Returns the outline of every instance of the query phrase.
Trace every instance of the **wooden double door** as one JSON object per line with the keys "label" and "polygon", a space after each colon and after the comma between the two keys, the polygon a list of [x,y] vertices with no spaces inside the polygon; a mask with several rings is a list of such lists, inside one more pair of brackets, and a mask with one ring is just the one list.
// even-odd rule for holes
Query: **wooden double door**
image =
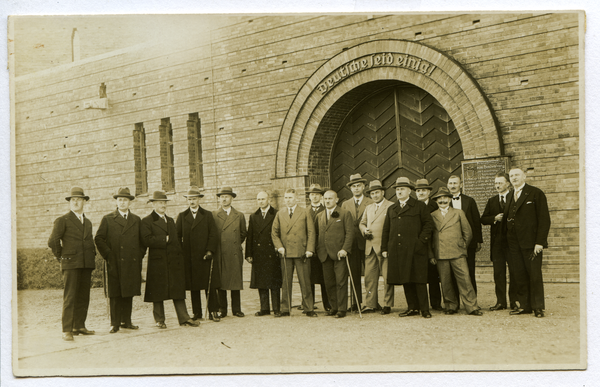
{"label": "wooden double door", "polygon": [[463,157],[462,147],[459,136],[450,117],[436,99],[422,89],[414,87],[396,87],[386,89],[373,95],[362,102],[353,109],[344,122],[333,145],[330,173],[331,186],[343,200],[352,196],[346,185],[351,174],[359,173],[369,181],[376,179],[381,181],[386,188],[386,198],[391,199],[395,196],[395,189],[390,188],[399,176],[409,177],[414,183],[417,179],[426,178],[436,191],[439,186],[445,186],[450,175],[459,174]]}

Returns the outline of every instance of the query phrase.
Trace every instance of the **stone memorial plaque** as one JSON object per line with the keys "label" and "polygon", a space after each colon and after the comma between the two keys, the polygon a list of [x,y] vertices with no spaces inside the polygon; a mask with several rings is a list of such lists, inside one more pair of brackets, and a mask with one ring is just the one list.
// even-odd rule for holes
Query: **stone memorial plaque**
{"label": "stone memorial plaque", "polygon": [[[508,171],[508,157],[493,158],[462,161],[463,193],[474,198],[477,203],[480,214],[482,214],[489,198],[497,194],[494,184],[495,174],[500,171]],[[483,225],[482,230],[484,243],[481,250],[477,253],[476,262],[489,263],[491,266],[490,255],[490,226]]]}

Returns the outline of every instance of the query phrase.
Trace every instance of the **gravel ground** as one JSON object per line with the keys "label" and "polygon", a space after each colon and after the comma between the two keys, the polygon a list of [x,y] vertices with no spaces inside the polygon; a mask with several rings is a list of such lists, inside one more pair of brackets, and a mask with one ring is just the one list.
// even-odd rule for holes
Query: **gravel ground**
{"label": "gravel ground", "polygon": [[[111,335],[103,289],[93,289],[86,328],[96,330],[95,336],[76,336],[74,343],[61,340],[61,316],[62,290],[26,290],[18,292],[18,326],[14,333],[13,348],[13,368],[16,375],[84,375],[228,373],[399,371],[438,370],[576,369],[585,367],[585,336],[581,337],[580,322],[579,284],[546,284],[546,317],[540,320],[531,316],[510,316],[507,311],[491,312],[486,309],[495,303],[492,283],[481,283],[479,287],[479,305],[485,310],[482,317],[469,316],[463,311],[450,317],[434,310],[432,319],[417,317],[399,318],[398,313],[406,308],[402,287],[396,287],[396,303],[391,315],[365,314],[362,319],[355,313],[341,320],[325,316],[322,305],[317,302],[319,318],[308,318],[295,309],[291,317],[253,316],[259,308],[257,291],[246,288],[242,293],[242,309],[246,314],[245,318],[227,317],[220,322],[203,321],[199,328],[179,327],[171,301],[165,302],[168,330],[159,330],[154,327],[151,304],[142,302],[141,296],[134,298],[133,322],[141,327],[138,331],[124,330]],[[296,282],[293,303],[300,304],[299,288]]]}

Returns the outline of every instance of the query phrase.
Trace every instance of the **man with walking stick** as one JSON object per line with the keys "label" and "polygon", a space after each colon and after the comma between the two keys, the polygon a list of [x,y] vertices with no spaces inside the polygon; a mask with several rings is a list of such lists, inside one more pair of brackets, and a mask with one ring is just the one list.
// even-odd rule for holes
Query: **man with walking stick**
{"label": "man with walking stick", "polygon": [[324,199],[326,210],[317,215],[317,232],[318,236],[317,253],[323,265],[323,272],[331,309],[326,315],[341,318],[346,316],[348,300],[348,277],[350,268],[348,264],[348,252],[352,247],[354,227],[354,221],[349,211],[337,206],[338,197],[335,191],[330,190],[325,192]]}
{"label": "man with walking stick", "polygon": [[314,224],[309,210],[298,206],[296,193],[295,189],[286,189],[284,196],[285,208],[276,213],[272,228],[272,237],[275,247],[280,255],[283,280],[283,287],[281,307],[281,316],[290,316],[293,272],[296,267],[302,295],[303,303],[307,306],[306,313],[307,317],[318,317],[313,309],[314,305],[310,283],[310,258],[315,250],[316,237]]}
{"label": "man with walking stick", "polygon": [[186,290],[190,291],[192,304],[193,320],[198,320],[202,318],[201,290],[205,290],[209,313],[206,317],[216,322],[221,321],[218,315],[219,303],[216,289],[220,286],[219,271],[213,264],[213,255],[216,251],[218,241],[216,225],[212,213],[199,205],[200,199],[204,196],[197,187],[192,186],[184,196],[187,200],[189,207],[178,215],[176,222],[177,234],[183,250],[185,279]]}

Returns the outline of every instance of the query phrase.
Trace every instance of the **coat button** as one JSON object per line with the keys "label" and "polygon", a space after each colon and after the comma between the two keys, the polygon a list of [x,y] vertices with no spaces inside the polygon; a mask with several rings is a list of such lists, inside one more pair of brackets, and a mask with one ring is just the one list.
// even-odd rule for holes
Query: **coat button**
{"label": "coat button", "polygon": [[402,234],[398,234],[398,237],[402,236],[400,235]]}

